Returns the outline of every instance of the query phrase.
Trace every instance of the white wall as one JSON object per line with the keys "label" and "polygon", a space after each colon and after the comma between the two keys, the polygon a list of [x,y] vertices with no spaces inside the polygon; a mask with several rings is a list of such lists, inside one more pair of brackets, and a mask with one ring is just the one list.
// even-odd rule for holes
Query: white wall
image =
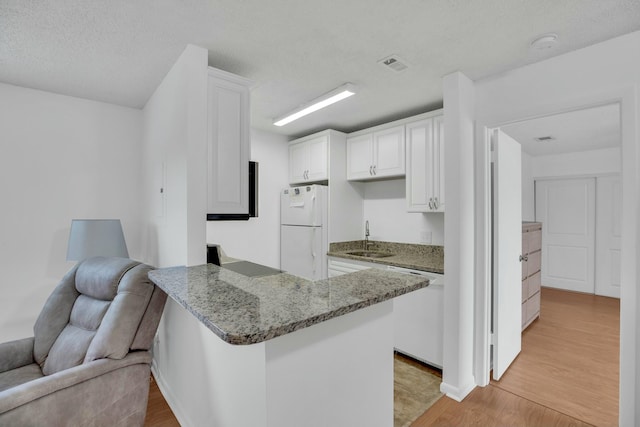
{"label": "white wall", "polygon": [[259,214],[257,218],[251,218],[247,221],[207,221],[207,243],[214,243],[219,244],[228,256],[247,260],[279,269],[280,262],[280,190],[288,186],[288,139],[283,136],[258,130],[251,130],[251,160],[259,162]]}
{"label": "white wall", "polygon": [[[207,137],[207,50],[189,44],[144,107],[143,165],[145,220],[145,261],[159,267],[203,264],[206,260]],[[179,421],[187,425],[206,425],[211,416],[207,391],[212,380],[203,370],[213,360],[203,350],[214,340],[219,339],[172,299],[168,299],[154,346],[154,372],[161,388]],[[163,178],[161,173],[163,163],[165,172]],[[165,189],[160,197],[160,187]]]}
{"label": "white wall", "polygon": [[[367,219],[370,225],[370,240],[420,244],[424,243],[436,245],[444,245],[444,213],[407,213],[405,179],[390,180],[364,183],[363,225]],[[422,231],[431,233],[431,242],[425,242],[420,239]],[[364,227],[360,234],[360,238],[364,240]]]}
{"label": "white wall", "polygon": [[522,198],[522,221],[535,221],[535,189],[532,171],[532,157],[528,153],[522,152],[521,155],[521,162]]}
{"label": "white wall", "polygon": [[185,50],[144,107],[143,167],[145,219],[145,244],[144,251],[145,261],[157,267],[166,267],[175,265],[196,264],[206,262],[206,240],[205,236],[207,173],[207,50],[190,45]]}
{"label": "white wall", "polygon": [[445,270],[444,303],[443,380],[440,389],[453,399],[461,400],[475,387],[474,370],[474,328],[485,328],[480,324],[474,324],[474,290],[475,286],[474,267],[476,262],[474,250],[475,228],[480,217],[474,210],[474,191],[479,183],[474,176],[474,107],[475,91],[473,82],[461,73],[457,72],[443,77],[444,111],[444,123],[446,139],[445,162],[445,189],[447,200],[445,228]]}
{"label": "white wall", "polygon": [[67,242],[71,218],[121,218],[130,257],[141,258],[139,173],[141,159],[140,144],[142,129],[142,113],[138,110],[4,84],[0,84],[0,193],[2,197],[0,229],[0,264],[2,271],[0,282],[0,342],[31,336],[34,322],[50,292],[74,263],[66,261]]}
{"label": "white wall", "polygon": [[619,174],[621,170],[621,152],[620,147],[606,149],[541,156],[532,156],[522,151],[522,213],[524,221],[535,221],[535,191],[534,180],[544,178],[555,178]]}
{"label": "white wall", "polygon": [[[640,51],[640,32],[636,32],[476,82],[476,118],[479,128],[486,126],[493,127],[523,119],[567,111],[590,106],[614,102],[621,102],[622,144],[623,215],[621,298],[620,399],[620,426],[636,426],[640,421],[640,407],[634,404],[640,394],[640,360],[638,356],[640,341],[637,308],[640,303],[638,291],[640,273],[637,261],[640,244],[640,199],[638,173],[640,166],[638,127],[640,115],[637,104],[640,81],[640,56],[634,53]],[[485,191],[480,190],[477,199],[476,214],[484,212]],[[474,177],[478,178],[484,174],[479,169]],[[479,271],[478,283],[485,281]]]}
{"label": "white wall", "polygon": [[619,147],[598,150],[543,156],[532,157],[531,164],[531,174],[534,179],[547,177],[560,178],[558,177],[582,176],[587,175],[592,176],[597,175],[616,174],[621,172],[621,151]]}

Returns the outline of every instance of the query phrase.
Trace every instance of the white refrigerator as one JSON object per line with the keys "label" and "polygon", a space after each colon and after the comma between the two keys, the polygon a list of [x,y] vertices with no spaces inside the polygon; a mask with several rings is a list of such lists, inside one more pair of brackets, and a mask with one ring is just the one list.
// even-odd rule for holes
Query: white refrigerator
{"label": "white refrigerator", "polygon": [[327,278],[327,263],[328,241],[327,225],[328,207],[327,187],[319,185],[307,185],[298,187],[287,188],[281,191],[281,254],[281,269],[291,274],[311,280],[317,280]]}

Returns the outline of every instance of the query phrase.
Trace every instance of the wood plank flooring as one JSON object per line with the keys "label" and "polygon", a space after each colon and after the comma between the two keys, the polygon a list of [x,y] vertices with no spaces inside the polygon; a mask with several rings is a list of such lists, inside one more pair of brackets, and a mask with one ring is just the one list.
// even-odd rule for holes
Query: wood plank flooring
{"label": "wood plank flooring", "polygon": [[411,427],[448,426],[601,426],[605,427],[618,425],[619,339],[619,300],[610,298],[569,292],[543,287],[541,303],[541,318],[533,323],[523,334],[522,351],[511,367],[499,382],[493,381],[485,388],[476,388],[461,404],[444,396],[414,423]]}
{"label": "wood plank flooring", "polygon": [[164,398],[159,389],[152,375],[150,378],[150,386],[146,417],[144,425],[146,427],[180,427],[180,425]]}

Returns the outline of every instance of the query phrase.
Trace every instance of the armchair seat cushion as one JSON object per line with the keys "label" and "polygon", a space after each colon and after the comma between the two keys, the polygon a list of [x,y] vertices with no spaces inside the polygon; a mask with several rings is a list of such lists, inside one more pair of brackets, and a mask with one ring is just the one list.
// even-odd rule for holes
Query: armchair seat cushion
{"label": "armchair seat cushion", "polygon": [[0,372],[0,392],[21,384],[37,379],[43,376],[40,366],[36,363],[31,364],[14,369],[4,372]]}

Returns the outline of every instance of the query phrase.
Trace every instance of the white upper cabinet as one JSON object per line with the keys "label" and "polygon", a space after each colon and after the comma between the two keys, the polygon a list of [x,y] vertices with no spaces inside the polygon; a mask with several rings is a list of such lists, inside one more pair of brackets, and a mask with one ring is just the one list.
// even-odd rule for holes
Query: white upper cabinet
{"label": "white upper cabinet", "polygon": [[407,139],[406,144],[406,189],[407,211],[412,212],[444,212],[445,208],[444,177],[444,129],[443,116],[437,116],[406,124]]}
{"label": "white upper cabinet", "polygon": [[373,134],[372,133],[359,136],[347,138],[347,180],[366,179],[370,179],[372,176],[373,152]]}
{"label": "white upper cabinet", "polygon": [[241,77],[219,70],[210,67],[208,73],[208,190],[207,206],[209,214],[249,214],[248,179],[248,167],[250,155],[250,120],[249,113],[250,99],[249,88],[252,82]]}
{"label": "white upper cabinet", "polygon": [[289,180],[290,184],[295,184],[324,181],[328,179],[328,134],[321,135],[317,135],[293,141],[289,144]]}
{"label": "white upper cabinet", "polygon": [[402,125],[367,133],[361,133],[347,138],[347,179],[360,181],[392,177],[400,177],[405,175],[405,127]]}

